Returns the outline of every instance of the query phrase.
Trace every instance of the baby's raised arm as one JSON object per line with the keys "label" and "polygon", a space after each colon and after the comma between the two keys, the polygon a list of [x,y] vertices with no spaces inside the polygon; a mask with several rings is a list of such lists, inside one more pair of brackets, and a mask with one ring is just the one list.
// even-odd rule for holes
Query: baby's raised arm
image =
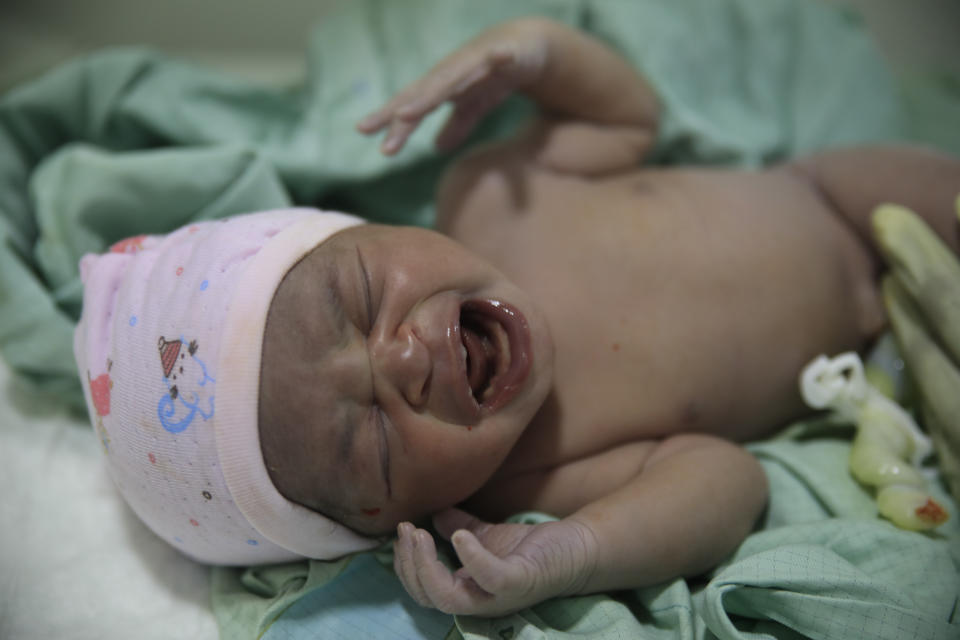
{"label": "baby's raised arm", "polygon": [[541,143],[548,148],[546,156],[591,152],[582,148],[585,136],[606,133],[613,144],[636,146],[633,162],[653,140],[658,118],[658,102],[649,85],[625,60],[597,39],[553,21],[542,18],[524,18],[505,23],[487,30],[442,60],[424,76],[400,92],[383,107],[361,120],[357,129],[367,134],[387,129],[381,148],[388,156],[398,152],[425,116],[445,102],[454,103],[454,112],[437,138],[438,148],[448,149],[462,142],[480,119],[513,92],[523,93],[537,103],[548,122],[579,125],[540,133]]}

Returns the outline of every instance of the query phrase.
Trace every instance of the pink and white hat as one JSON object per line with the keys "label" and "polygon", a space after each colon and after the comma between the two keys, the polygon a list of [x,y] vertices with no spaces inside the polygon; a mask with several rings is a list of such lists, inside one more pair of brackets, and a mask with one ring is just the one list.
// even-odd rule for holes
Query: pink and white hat
{"label": "pink and white hat", "polygon": [[192,224],[165,236],[139,236],[115,244],[108,253],[83,257],[80,267],[84,290],[83,313],[74,337],[74,350],[90,415],[103,446],[111,475],[127,503],[156,534],[196,560],[206,563],[236,565],[270,563],[303,558],[327,559],[376,546],[379,541],[359,535],[339,523],[284,498],[272,484],[261,453],[257,420],[261,350],[267,314],[276,288],[291,266],[337,231],[363,222],[346,214],[305,209],[285,209]]}

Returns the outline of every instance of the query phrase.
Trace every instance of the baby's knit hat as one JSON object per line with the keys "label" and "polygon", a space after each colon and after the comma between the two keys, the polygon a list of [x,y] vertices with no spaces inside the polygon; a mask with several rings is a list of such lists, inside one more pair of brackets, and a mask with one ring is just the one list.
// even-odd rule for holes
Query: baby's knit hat
{"label": "baby's knit hat", "polygon": [[296,262],[335,232],[363,222],[354,216],[310,209],[285,209],[192,224],[165,236],[140,236],[116,243],[106,255],[86,255],[79,266],[85,287],[82,316],[75,334],[74,349],[91,419],[102,443],[111,476],[131,508],[157,535],[198,561],[216,564],[261,564],[304,558],[326,559],[375,546],[377,541],[360,535],[333,520],[284,498],[271,482],[259,445],[258,404],[262,339],[269,307],[280,281]]}

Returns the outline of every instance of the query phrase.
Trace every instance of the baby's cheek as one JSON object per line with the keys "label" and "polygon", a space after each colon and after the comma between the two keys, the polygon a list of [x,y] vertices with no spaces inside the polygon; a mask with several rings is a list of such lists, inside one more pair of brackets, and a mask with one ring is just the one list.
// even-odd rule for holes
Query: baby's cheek
{"label": "baby's cheek", "polygon": [[437,461],[428,477],[424,477],[418,484],[420,494],[425,504],[429,505],[431,512],[452,506],[466,499],[480,489],[489,479],[499,466],[500,456],[493,459],[487,451],[465,450],[461,456],[444,462]]}

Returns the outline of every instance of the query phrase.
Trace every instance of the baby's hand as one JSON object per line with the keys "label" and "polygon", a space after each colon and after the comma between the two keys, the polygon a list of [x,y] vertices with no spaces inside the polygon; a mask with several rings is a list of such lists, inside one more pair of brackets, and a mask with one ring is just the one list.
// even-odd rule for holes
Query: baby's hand
{"label": "baby's hand", "polygon": [[435,145],[442,150],[451,149],[464,140],[479,120],[516,90],[534,82],[545,66],[547,51],[546,39],[533,21],[518,20],[488,30],[442,60],[423,77],[404,89],[384,106],[361,120],[356,126],[363,134],[371,134],[389,127],[380,149],[387,156],[397,153],[424,117],[446,101],[454,102],[454,111],[437,137]]}
{"label": "baby's hand", "polygon": [[463,566],[453,573],[438,560],[433,539],[429,533],[408,523],[401,523],[395,545],[394,568],[409,593],[421,605],[436,608],[449,614],[491,616],[506,614],[557,596],[577,593],[589,579],[596,556],[596,544],[591,532],[583,525],[570,519],[537,524],[489,524],[457,509],[448,509],[434,516],[434,524],[442,536],[450,540]]}

